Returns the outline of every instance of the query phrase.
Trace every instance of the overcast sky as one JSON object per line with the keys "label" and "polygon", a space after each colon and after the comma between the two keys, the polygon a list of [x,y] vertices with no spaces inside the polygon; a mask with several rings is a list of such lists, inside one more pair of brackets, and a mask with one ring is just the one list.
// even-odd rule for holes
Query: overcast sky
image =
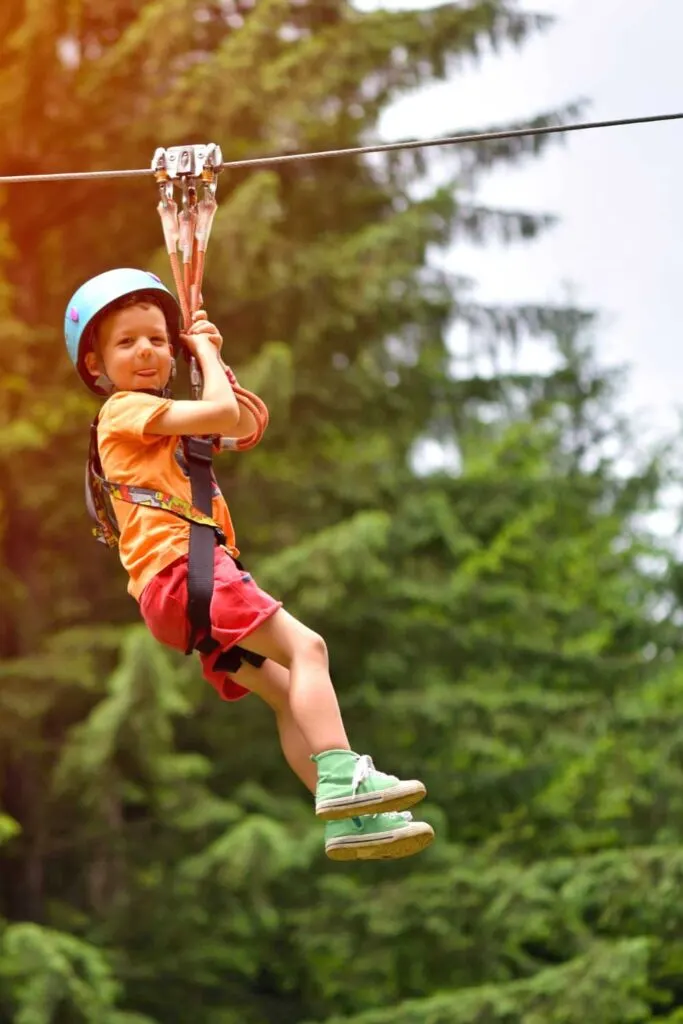
{"label": "overcast sky", "polygon": [[[567,134],[564,144],[517,168],[494,173],[480,191],[480,199],[499,206],[551,212],[559,217],[559,224],[537,242],[507,249],[488,246],[478,251],[458,246],[448,264],[478,281],[478,298],[506,301],[563,301],[566,284],[571,284],[578,303],[600,311],[605,319],[594,334],[602,361],[627,363],[631,368],[624,405],[657,432],[673,426],[683,383],[683,346],[680,327],[683,226],[683,126],[683,121]],[[539,5],[520,0],[519,7],[556,15],[557,24],[520,49],[489,56],[480,65],[397,103],[381,121],[384,138],[446,134],[462,128],[530,118],[535,114],[585,97],[591,102],[581,119],[592,120],[677,112],[683,108],[680,68],[680,41],[683,36],[683,1],[667,0],[540,0]],[[395,1],[380,6],[403,7],[434,6],[428,0]],[[361,8],[379,6],[374,0],[358,0]]]}

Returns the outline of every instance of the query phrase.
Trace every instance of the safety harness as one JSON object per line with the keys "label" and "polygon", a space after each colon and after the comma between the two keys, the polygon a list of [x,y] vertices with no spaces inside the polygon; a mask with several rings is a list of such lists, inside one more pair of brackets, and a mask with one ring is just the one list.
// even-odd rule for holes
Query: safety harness
{"label": "safety harness", "polygon": [[[224,546],[236,562],[236,551],[228,547],[224,532],[212,516],[212,497],[217,486],[212,466],[213,448],[245,450],[259,443],[268,423],[268,409],[259,398],[239,385],[232,371],[225,368],[238,402],[251,412],[257,428],[249,437],[237,439],[206,436],[185,436],[180,439],[191,486],[191,502],[157,490],[111,482],[104,477],[97,441],[98,416],[92,423],[86,477],[86,505],[96,524],[92,532],[99,541],[113,548],[118,546],[120,533],[113,503],[114,499],[171,513],[190,524],[188,563],[188,618],[190,627],[186,655],[195,650],[210,654],[220,645],[211,636],[210,609],[214,586],[214,560],[216,545]],[[161,194],[158,209],[182,315],[184,330],[190,329],[193,315],[202,305],[201,290],[207,244],[216,210],[216,179],[222,165],[222,155],[218,146],[211,144],[157,149],[151,165]],[[215,663],[220,670],[235,671],[243,659],[259,666],[264,659],[238,647],[224,653]],[[185,351],[189,361],[192,398],[201,398],[202,378],[195,358]],[[180,214],[174,198],[174,187],[178,184],[183,198]],[[201,185],[204,191],[200,200],[196,196]],[[182,256],[182,271],[178,254],[178,245]]]}

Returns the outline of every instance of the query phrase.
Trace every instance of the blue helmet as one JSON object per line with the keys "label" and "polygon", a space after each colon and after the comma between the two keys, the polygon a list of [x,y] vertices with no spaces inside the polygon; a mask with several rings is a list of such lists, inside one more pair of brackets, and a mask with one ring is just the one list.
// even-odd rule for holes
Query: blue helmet
{"label": "blue helmet", "polygon": [[91,346],[89,327],[96,316],[117,300],[137,292],[148,292],[153,294],[162,308],[167,324],[172,344],[177,342],[180,323],[180,311],[178,302],[157,276],[149,272],[131,268],[118,268],[100,274],[86,281],[74,294],[67,305],[65,316],[65,339],[68,354],[78,373],[88,388],[98,394],[107,394],[84,368],[84,356]]}

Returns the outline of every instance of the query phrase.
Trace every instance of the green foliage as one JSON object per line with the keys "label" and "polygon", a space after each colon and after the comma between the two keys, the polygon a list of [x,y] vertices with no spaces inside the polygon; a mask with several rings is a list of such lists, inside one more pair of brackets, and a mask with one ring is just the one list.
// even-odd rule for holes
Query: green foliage
{"label": "green foliage", "polygon": [[7,1006],[12,1008],[12,1021],[18,1024],[49,1024],[67,1009],[69,1020],[86,1024],[155,1024],[151,1019],[137,1014],[119,1013],[114,1007],[118,987],[104,958],[94,947],[69,935],[28,923],[7,926],[2,936],[0,976],[8,994]]}
{"label": "green foliage", "polygon": [[20,830],[16,821],[7,815],[3,814],[0,817],[0,844],[4,843],[17,835]]}
{"label": "green foliage", "polygon": [[329,1024],[389,1024],[392,1020],[398,1024],[515,1024],[521,1020],[526,1024],[580,1024],[589,1018],[612,1024],[634,1024],[649,1019],[648,1008],[642,996],[646,987],[648,948],[644,941],[625,941],[606,947],[596,947],[588,954],[566,965],[540,972],[532,979],[499,986],[482,986],[453,995],[434,996],[414,1003],[408,1001],[396,1011],[378,1010],[351,1017],[331,1018]]}

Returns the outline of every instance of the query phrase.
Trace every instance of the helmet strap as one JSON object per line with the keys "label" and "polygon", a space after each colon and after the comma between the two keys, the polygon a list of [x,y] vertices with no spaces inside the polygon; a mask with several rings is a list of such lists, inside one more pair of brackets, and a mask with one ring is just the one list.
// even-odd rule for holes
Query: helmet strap
{"label": "helmet strap", "polygon": [[166,386],[158,394],[163,398],[168,398],[172,397],[172,384],[176,376],[177,365],[175,357],[172,357],[169,377]]}
{"label": "helmet strap", "polygon": [[102,373],[95,381],[95,385],[98,387],[108,395],[112,394],[115,388],[113,383],[106,373]]}

